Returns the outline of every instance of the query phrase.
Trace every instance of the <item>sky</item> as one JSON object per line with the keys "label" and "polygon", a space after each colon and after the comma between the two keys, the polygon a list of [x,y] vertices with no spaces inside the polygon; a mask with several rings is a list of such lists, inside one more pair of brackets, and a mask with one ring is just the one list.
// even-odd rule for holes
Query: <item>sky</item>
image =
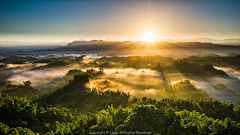
{"label": "sky", "polygon": [[240,38],[240,0],[155,0],[83,0],[30,0],[0,0],[0,41],[10,42],[10,41],[33,42],[68,42],[76,40],[88,40],[101,39],[109,41],[124,41],[128,40],[135,41],[139,41],[143,39],[143,36],[146,31],[151,31],[154,33],[156,41],[160,39],[183,39],[200,38],[204,37],[208,38],[217,39]]}

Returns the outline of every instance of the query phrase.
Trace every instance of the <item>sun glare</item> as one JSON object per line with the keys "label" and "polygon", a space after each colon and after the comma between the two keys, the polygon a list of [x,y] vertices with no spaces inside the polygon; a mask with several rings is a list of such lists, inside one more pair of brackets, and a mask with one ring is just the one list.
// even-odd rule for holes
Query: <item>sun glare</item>
{"label": "sun glare", "polygon": [[145,32],[144,37],[144,41],[151,42],[153,42],[154,37],[154,33],[150,31],[146,31],[148,32]]}

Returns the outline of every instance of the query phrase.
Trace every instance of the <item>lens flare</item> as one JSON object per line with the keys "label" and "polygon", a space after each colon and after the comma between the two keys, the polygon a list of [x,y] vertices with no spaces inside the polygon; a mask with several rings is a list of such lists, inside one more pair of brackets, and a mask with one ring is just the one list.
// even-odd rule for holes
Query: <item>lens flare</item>
{"label": "lens flare", "polygon": [[144,41],[151,42],[153,42],[154,38],[155,37],[153,32],[149,31],[147,31],[146,33],[145,31],[144,37]]}

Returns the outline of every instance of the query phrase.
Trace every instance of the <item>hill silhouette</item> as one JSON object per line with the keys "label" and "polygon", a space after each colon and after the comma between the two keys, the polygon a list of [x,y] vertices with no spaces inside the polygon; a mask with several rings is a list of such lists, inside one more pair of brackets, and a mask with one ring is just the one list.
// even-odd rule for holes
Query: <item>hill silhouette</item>
{"label": "hill silhouette", "polygon": [[172,53],[176,52],[180,53],[193,52],[223,52],[239,52],[240,50],[240,46],[227,45],[223,45],[208,43],[192,42],[184,43],[178,42],[180,43],[160,42],[155,42],[151,43],[138,41],[139,42],[124,41],[126,42],[108,42],[101,40],[94,40],[92,41],[75,41],[65,46],[59,47],[54,49],[42,50],[36,50],[39,51],[60,52],[116,52],[114,51],[123,52],[132,52],[139,53],[146,52],[146,50],[151,51],[157,51],[172,52]]}

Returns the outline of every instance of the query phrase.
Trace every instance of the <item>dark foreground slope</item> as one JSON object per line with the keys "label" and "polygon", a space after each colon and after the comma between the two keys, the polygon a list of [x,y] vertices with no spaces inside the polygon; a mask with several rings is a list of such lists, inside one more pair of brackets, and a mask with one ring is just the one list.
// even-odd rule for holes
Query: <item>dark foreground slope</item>
{"label": "dark foreground slope", "polygon": [[[193,102],[192,100],[174,99],[162,99],[160,102],[150,98],[131,98],[130,95],[119,91],[99,91],[85,87],[85,84],[89,82],[90,76],[86,74],[78,74],[80,75],[75,75],[73,80],[69,82],[66,86],[60,87],[54,91],[46,95],[35,100],[30,101],[25,98],[8,97],[6,94],[1,94],[0,110],[2,117],[0,117],[0,134],[46,134],[51,135],[66,134],[70,135],[85,134],[90,134],[98,132],[107,132],[113,134],[113,132],[120,134],[130,134],[125,132],[131,132],[135,134],[149,133],[150,134],[175,135],[191,134],[194,135],[199,134],[203,135],[212,134],[226,134],[233,135],[240,134],[240,107],[236,107],[233,103],[228,103],[210,100],[207,101],[199,100],[199,102]],[[85,111],[89,108],[98,108],[93,110]],[[68,108],[63,108],[60,106],[65,106]]]}

